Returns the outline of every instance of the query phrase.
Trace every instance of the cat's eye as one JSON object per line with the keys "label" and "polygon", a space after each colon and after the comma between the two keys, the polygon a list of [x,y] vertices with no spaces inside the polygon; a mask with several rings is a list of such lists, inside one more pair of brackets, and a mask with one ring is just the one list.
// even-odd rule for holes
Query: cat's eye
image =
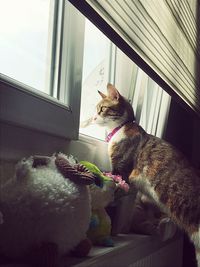
{"label": "cat's eye", "polygon": [[103,112],[108,108],[106,106],[102,106],[101,108],[101,112]]}
{"label": "cat's eye", "polygon": [[106,106],[101,106],[99,110],[99,114],[100,113],[104,112],[107,108]]}

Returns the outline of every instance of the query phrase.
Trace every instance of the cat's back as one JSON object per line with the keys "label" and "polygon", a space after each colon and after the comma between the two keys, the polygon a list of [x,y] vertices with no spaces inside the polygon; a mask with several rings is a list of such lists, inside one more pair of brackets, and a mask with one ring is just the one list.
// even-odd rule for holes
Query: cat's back
{"label": "cat's back", "polygon": [[126,139],[122,140],[122,144],[126,149],[130,148],[134,148],[134,152],[135,154],[137,167],[141,169],[143,166],[148,165],[157,164],[168,167],[173,167],[177,164],[183,168],[190,168],[190,164],[183,154],[172,145],[166,141],[162,139],[152,135],[148,134],[142,127],[135,123],[125,125],[124,131]]}
{"label": "cat's back", "polygon": [[168,182],[170,177],[174,179],[179,179],[179,183],[184,180],[188,178],[200,186],[200,178],[197,174],[196,170],[192,166],[191,164],[181,152],[172,145],[166,141],[157,137],[148,134],[143,132],[144,130],[139,128],[139,130],[144,137],[141,137],[141,144],[137,148],[136,152],[137,156],[135,164],[135,168],[142,172],[151,179],[163,179],[164,176],[168,176]]}
{"label": "cat's back", "polygon": [[157,176],[168,175],[173,173],[178,175],[180,180],[189,175],[196,177],[198,176],[195,170],[191,164],[185,156],[177,149],[172,145],[166,141],[157,137],[147,134],[145,141],[142,146],[138,146],[137,157],[137,164],[136,168],[137,168],[141,171],[146,172],[148,176]]}

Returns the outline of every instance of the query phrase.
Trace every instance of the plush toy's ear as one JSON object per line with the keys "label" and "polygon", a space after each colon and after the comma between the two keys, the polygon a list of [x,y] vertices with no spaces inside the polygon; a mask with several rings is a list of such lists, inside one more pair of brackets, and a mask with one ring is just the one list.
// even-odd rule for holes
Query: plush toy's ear
{"label": "plush toy's ear", "polygon": [[107,97],[107,96],[100,91],[98,89],[98,92],[101,96],[103,99]]}
{"label": "plush toy's ear", "polygon": [[112,84],[108,84],[107,87],[108,94],[109,98],[111,98],[113,100],[119,100],[121,96],[117,89]]}
{"label": "plush toy's ear", "polygon": [[15,169],[16,173],[16,177],[19,181],[21,180],[22,182],[24,178],[27,178],[30,171],[32,169],[33,159],[32,157],[31,157],[27,159],[25,158],[21,160],[21,161],[17,163]]}
{"label": "plush toy's ear", "polygon": [[35,155],[34,157],[33,155],[33,162],[32,166],[33,168],[37,168],[39,166],[47,166],[50,161],[50,157],[46,156]]}
{"label": "plush toy's ear", "polygon": [[87,185],[94,184],[95,182],[95,176],[87,169],[81,166],[77,165],[72,166],[68,160],[62,156],[60,155],[58,155],[55,160],[55,164],[60,173],[66,178],[70,179],[72,181],[77,184],[81,185]]}

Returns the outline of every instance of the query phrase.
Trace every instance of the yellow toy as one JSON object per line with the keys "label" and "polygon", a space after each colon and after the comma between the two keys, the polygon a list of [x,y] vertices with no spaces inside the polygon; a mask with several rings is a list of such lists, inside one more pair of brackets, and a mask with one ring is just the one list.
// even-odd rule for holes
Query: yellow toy
{"label": "yellow toy", "polygon": [[108,205],[110,203],[114,200],[114,193],[116,189],[116,185],[112,178],[106,176],[93,164],[89,162],[85,161],[79,162],[83,165],[99,179],[97,180],[102,182],[100,186],[90,184],[91,200],[92,212],[90,225],[89,229],[87,233],[88,238],[92,241],[92,243],[96,245],[109,246],[114,246],[114,243],[111,237],[111,220],[105,209]]}

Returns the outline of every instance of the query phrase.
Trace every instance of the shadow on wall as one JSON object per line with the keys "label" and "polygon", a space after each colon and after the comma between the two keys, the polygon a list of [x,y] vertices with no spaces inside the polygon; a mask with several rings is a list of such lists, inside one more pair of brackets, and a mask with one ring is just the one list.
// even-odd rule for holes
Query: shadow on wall
{"label": "shadow on wall", "polygon": [[194,128],[193,123],[193,115],[184,108],[177,102],[173,99],[172,100],[170,105],[170,109],[169,113],[167,126],[165,134],[164,139],[169,142],[182,152],[191,162],[193,157],[192,155],[193,137]]}
{"label": "shadow on wall", "polygon": [[194,115],[194,113],[183,107],[178,103],[172,99],[169,114],[168,121],[165,133],[164,139],[169,142],[181,151],[188,159],[194,166],[200,170],[200,160],[199,156],[200,146],[200,118]]}

